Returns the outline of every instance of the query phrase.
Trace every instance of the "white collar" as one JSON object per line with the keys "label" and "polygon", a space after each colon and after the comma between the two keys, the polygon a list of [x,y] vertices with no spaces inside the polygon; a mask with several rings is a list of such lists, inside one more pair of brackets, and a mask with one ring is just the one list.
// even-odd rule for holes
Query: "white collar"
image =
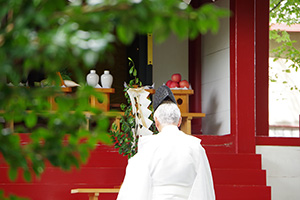
{"label": "white collar", "polygon": [[161,131],[162,132],[177,131],[179,131],[179,128],[177,126],[173,125],[167,125],[163,127]]}

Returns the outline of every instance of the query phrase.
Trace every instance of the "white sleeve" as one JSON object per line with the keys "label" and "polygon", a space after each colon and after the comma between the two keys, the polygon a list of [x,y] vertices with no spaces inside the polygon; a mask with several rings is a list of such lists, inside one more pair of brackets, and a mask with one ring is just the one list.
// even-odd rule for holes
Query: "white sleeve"
{"label": "white sleeve", "polygon": [[201,147],[200,163],[198,168],[197,175],[193,184],[191,192],[189,196],[188,200],[215,200],[215,197],[214,186],[211,171],[209,163],[204,149]]}
{"label": "white sleeve", "polygon": [[139,154],[136,154],[135,156],[130,159],[129,158],[128,164],[126,170],[126,174],[122,185],[118,195],[117,200],[150,200],[151,198],[151,182],[148,167]]}

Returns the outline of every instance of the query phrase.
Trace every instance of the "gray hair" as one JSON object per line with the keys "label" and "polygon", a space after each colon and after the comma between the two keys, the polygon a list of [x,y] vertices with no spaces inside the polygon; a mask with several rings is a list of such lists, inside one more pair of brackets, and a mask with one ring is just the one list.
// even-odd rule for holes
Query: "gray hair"
{"label": "gray hair", "polygon": [[158,106],[158,107],[154,113],[154,118],[156,117],[158,121],[162,126],[169,125],[176,125],[178,124],[181,117],[181,113],[180,110],[177,105],[172,102],[168,101],[169,102],[165,102]]}

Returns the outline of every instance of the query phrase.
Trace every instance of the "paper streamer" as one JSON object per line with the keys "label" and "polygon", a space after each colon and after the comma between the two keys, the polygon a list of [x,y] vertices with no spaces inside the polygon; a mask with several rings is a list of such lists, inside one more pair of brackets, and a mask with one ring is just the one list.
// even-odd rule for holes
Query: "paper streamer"
{"label": "paper streamer", "polygon": [[150,126],[152,125],[153,121],[149,119],[150,116],[152,112],[148,109],[148,108],[151,103],[151,101],[147,98],[150,93],[146,91],[143,87],[139,88],[131,88],[127,90],[127,92],[130,98],[132,107],[132,112],[135,117],[136,126],[134,134],[140,136],[152,135],[154,133],[153,132],[149,130]]}

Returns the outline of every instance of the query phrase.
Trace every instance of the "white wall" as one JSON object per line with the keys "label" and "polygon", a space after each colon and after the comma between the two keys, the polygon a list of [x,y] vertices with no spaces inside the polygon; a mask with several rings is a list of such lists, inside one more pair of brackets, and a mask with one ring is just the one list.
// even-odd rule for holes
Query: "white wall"
{"label": "white wall", "polygon": [[[229,18],[221,20],[219,32],[216,36],[209,33],[203,36],[202,37],[202,56],[202,69],[202,112],[206,113],[206,117],[204,119],[203,117],[202,130],[204,134],[215,134],[219,135],[230,134],[230,68],[229,59],[230,55],[229,42]],[[170,79],[172,74],[179,73],[182,75],[182,79],[188,80],[188,40],[181,41],[172,34],[168,40],[161,44],[153,44],[153,80],[156,88],[165,83]],[[218,0],[215,5],[229,9],[229,0]]]}
{"label": "white wall", "polygon": [[262,168],[267,170],[267,185],[272,187],[272,200],[299,200],[300,198],[300,147],[273,146],[256,146],[256,153],[262,154]]}
{"label": "white wall", "polygon": [[[297,137],[299,137],[299,126],[300,104],[300,97],[299,93],[300,85],[300,73],[289,67],[292,63],[292,61],[284,59],[279,59],[275,61],[273,57],[269,57],[269,75],[272,79],[277,81],[275,82],[269,80],[269,123],[270,127],[269,132],[269,136]],[[289,69],[290,73],[283,72],[283,70],[286,70]],[[295,89],[296,86],[299,89]],[[295,88],[292,91],[291,88]]]}
{"label": "white wall", "polygon": [[153,43],[153,83],[155,83],[155,87],[156,89],[161,85],[171,79],[172,74],[177,73],[181,74],[183,80],[188,80],[188,40],[179,40],[176,36],[172,35],[164,43],[160,44]]}
{"label": "white wall", "polygon": [[[230,134],[230,66],[229,59],[230,55],[229,42],[230,37],[229,30],[229,18],[221,20],[220,30],[217,35],[207,34],[202,36],[202,73],[201,77],[202,83],[202,112],[206,113],[206,117],[201,120],[203,120],[202,127],[203,134],[214,134],[219,135]],[[220,0],[215,3],[221,7],[229,9],[229,0]]]}

